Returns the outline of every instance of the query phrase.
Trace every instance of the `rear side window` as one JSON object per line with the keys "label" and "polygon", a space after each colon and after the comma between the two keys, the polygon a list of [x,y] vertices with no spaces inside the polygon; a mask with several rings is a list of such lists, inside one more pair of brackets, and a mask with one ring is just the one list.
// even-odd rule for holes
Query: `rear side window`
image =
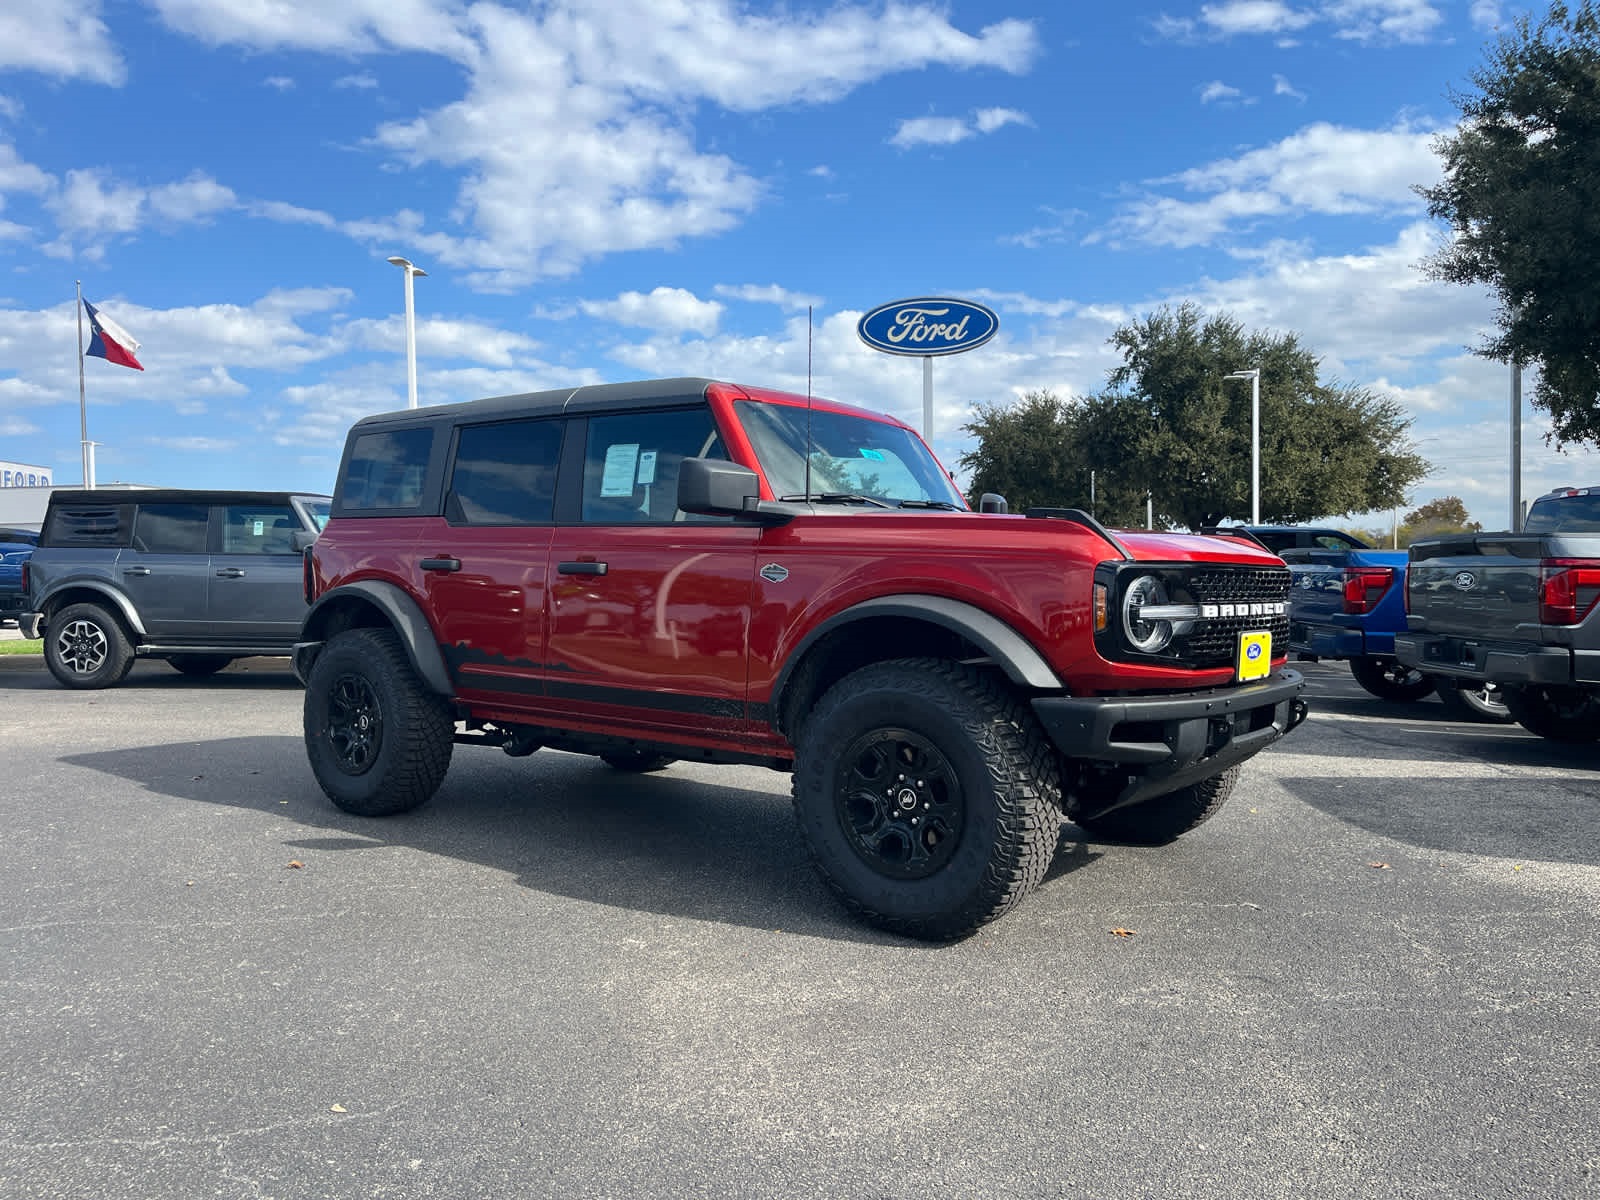
{"label": "rear side window", "polygon": [[553,518],[557,466],[561,451],[563,422],[554,420],[523,420],[468,426],[460,429],[446,512],[451,521],[473,524],[511,525],[550,522]]}
{"label": "rear side window", "polygon": [[423,497],[433,433],[429,426],[361,434],[355,439],[341,486],[341,506],[347,510],[411,509],[419,506]]}
{"label": "rear side window", "polygon": [[51,506],[41,541],[48,546],[120,547],[129,545],[135,507],[132,503],[80,503],[82,504]]}
{"label": "rear side window", "polygon": [[132,544],[135,550],[151,553],[186,554],[205,554],[207,550],[207,536],[210,506],[201,504],[162,503],[140,505],[135,519]]}
{"label": "rear side window", "polygon": [[303,527],[290,505],[254,504],[224,505],[222,552],[228,554],[296,554],[292,535]]}

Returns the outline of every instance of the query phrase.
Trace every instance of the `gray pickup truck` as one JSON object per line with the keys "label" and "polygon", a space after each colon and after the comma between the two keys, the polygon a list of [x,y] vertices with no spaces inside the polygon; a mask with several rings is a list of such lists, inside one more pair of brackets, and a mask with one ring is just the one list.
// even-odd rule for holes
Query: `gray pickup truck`
{"label": "gray pickup truck", "polygon": [[1600,738],[1600,510],[1600,487],[1557,489],[1532,503],[1523,531],[1450,535],[1416,542],[1410,547],[1407,586],[1408,632],[1396,636],[1395,653],[1400,662],[1432,675],[1471,681],[1497,680],[1509,713],[1530,732],[1558,741],[1587,742]]}
{"label": "gray pickup truck", "polygon": [[50,496],[39,545],[25,566],[29,604],[19,621],[24,638],[43,638],[46,665],[61,685],[79,690],[109,687],[123,680],[135,658],[161,658],[187,677],[208,677],[242,656],[291,654],[306,612],[303,555],[328,519],[328,496],[275,492],[103,488],[91,490],[58,490]]}

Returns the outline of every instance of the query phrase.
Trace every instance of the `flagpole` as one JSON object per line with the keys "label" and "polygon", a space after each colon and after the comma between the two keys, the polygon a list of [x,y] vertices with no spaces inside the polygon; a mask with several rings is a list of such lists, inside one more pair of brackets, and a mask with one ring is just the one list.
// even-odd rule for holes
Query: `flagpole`
{"label": "flagpole", "polygon": [[87,433],[85,371],[84,366],[83,319],[83,310],[81,292],[81,280],[78,280],[76,310],[78,342],[78,354],[80,393],[80,447],[82,466],[83,486],[87,489],[93,489],[94,485],[90,445]]}

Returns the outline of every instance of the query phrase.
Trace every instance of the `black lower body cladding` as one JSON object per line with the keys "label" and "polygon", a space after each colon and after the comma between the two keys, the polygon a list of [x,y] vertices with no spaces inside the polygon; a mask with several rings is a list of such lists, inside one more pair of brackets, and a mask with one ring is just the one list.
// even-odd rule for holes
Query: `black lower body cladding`
{"label": "black lower body cladding", "polygon": [[1040,697],[1031,701],[1038,719],[1059,752],[1070,758],[1116,766],[1130,775],[1130,786],[1117,797],[1113,808],[1126,806],[1214,776],[1254,755],[1300,724],[1308,711],[1301,696],[1306,683],[1301,673],[1284,667],[1265,682],[1189,693],[1123,697]]}

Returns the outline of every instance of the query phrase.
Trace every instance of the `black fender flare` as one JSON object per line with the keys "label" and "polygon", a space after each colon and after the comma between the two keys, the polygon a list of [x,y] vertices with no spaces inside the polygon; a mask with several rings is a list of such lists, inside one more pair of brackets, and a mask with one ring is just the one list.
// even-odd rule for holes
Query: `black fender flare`
{"label": "black fender flare", "polygon": [[861,620],[889,616],[925,620],[951,630],[982,648],[1015,684],[1037,691],[1064,691],[1064,684],[1056,673],[1026,638],[1000,619],[970,603],[934,595],[910,594],[880,597],[860,602],[828,618],[807,634],[788,657],[775,682],[772,694],[775,700],[784,694],[796,666],[819,640],[842,627]]}
{"label": "black fender flare", "polygon": [[91,592],[104,600],[124,622],[136,642],[145,638],[147,634],[135,606],[126,595],[99,580],[88,578],[62,579],[44,595],[35,607],[41,612],[52,611],[68,603],[81,603],[81,600],[63,600],[63,593],[78,591]]}
{"label": "black fender flare", "polygon": [[416,601],[397,585],[377,580],[362,580],[336,587],[319,597],[303,622],[301,640],[296,649],[297,672],[303,664],[309,671],[310,657],[301,649],[322,643],[329,613],[340,603],[354,600],[368,604],[379,610],[399,636],[414,669],[430,690],[449,698],[454,698],[454,688],[434,631]]}

